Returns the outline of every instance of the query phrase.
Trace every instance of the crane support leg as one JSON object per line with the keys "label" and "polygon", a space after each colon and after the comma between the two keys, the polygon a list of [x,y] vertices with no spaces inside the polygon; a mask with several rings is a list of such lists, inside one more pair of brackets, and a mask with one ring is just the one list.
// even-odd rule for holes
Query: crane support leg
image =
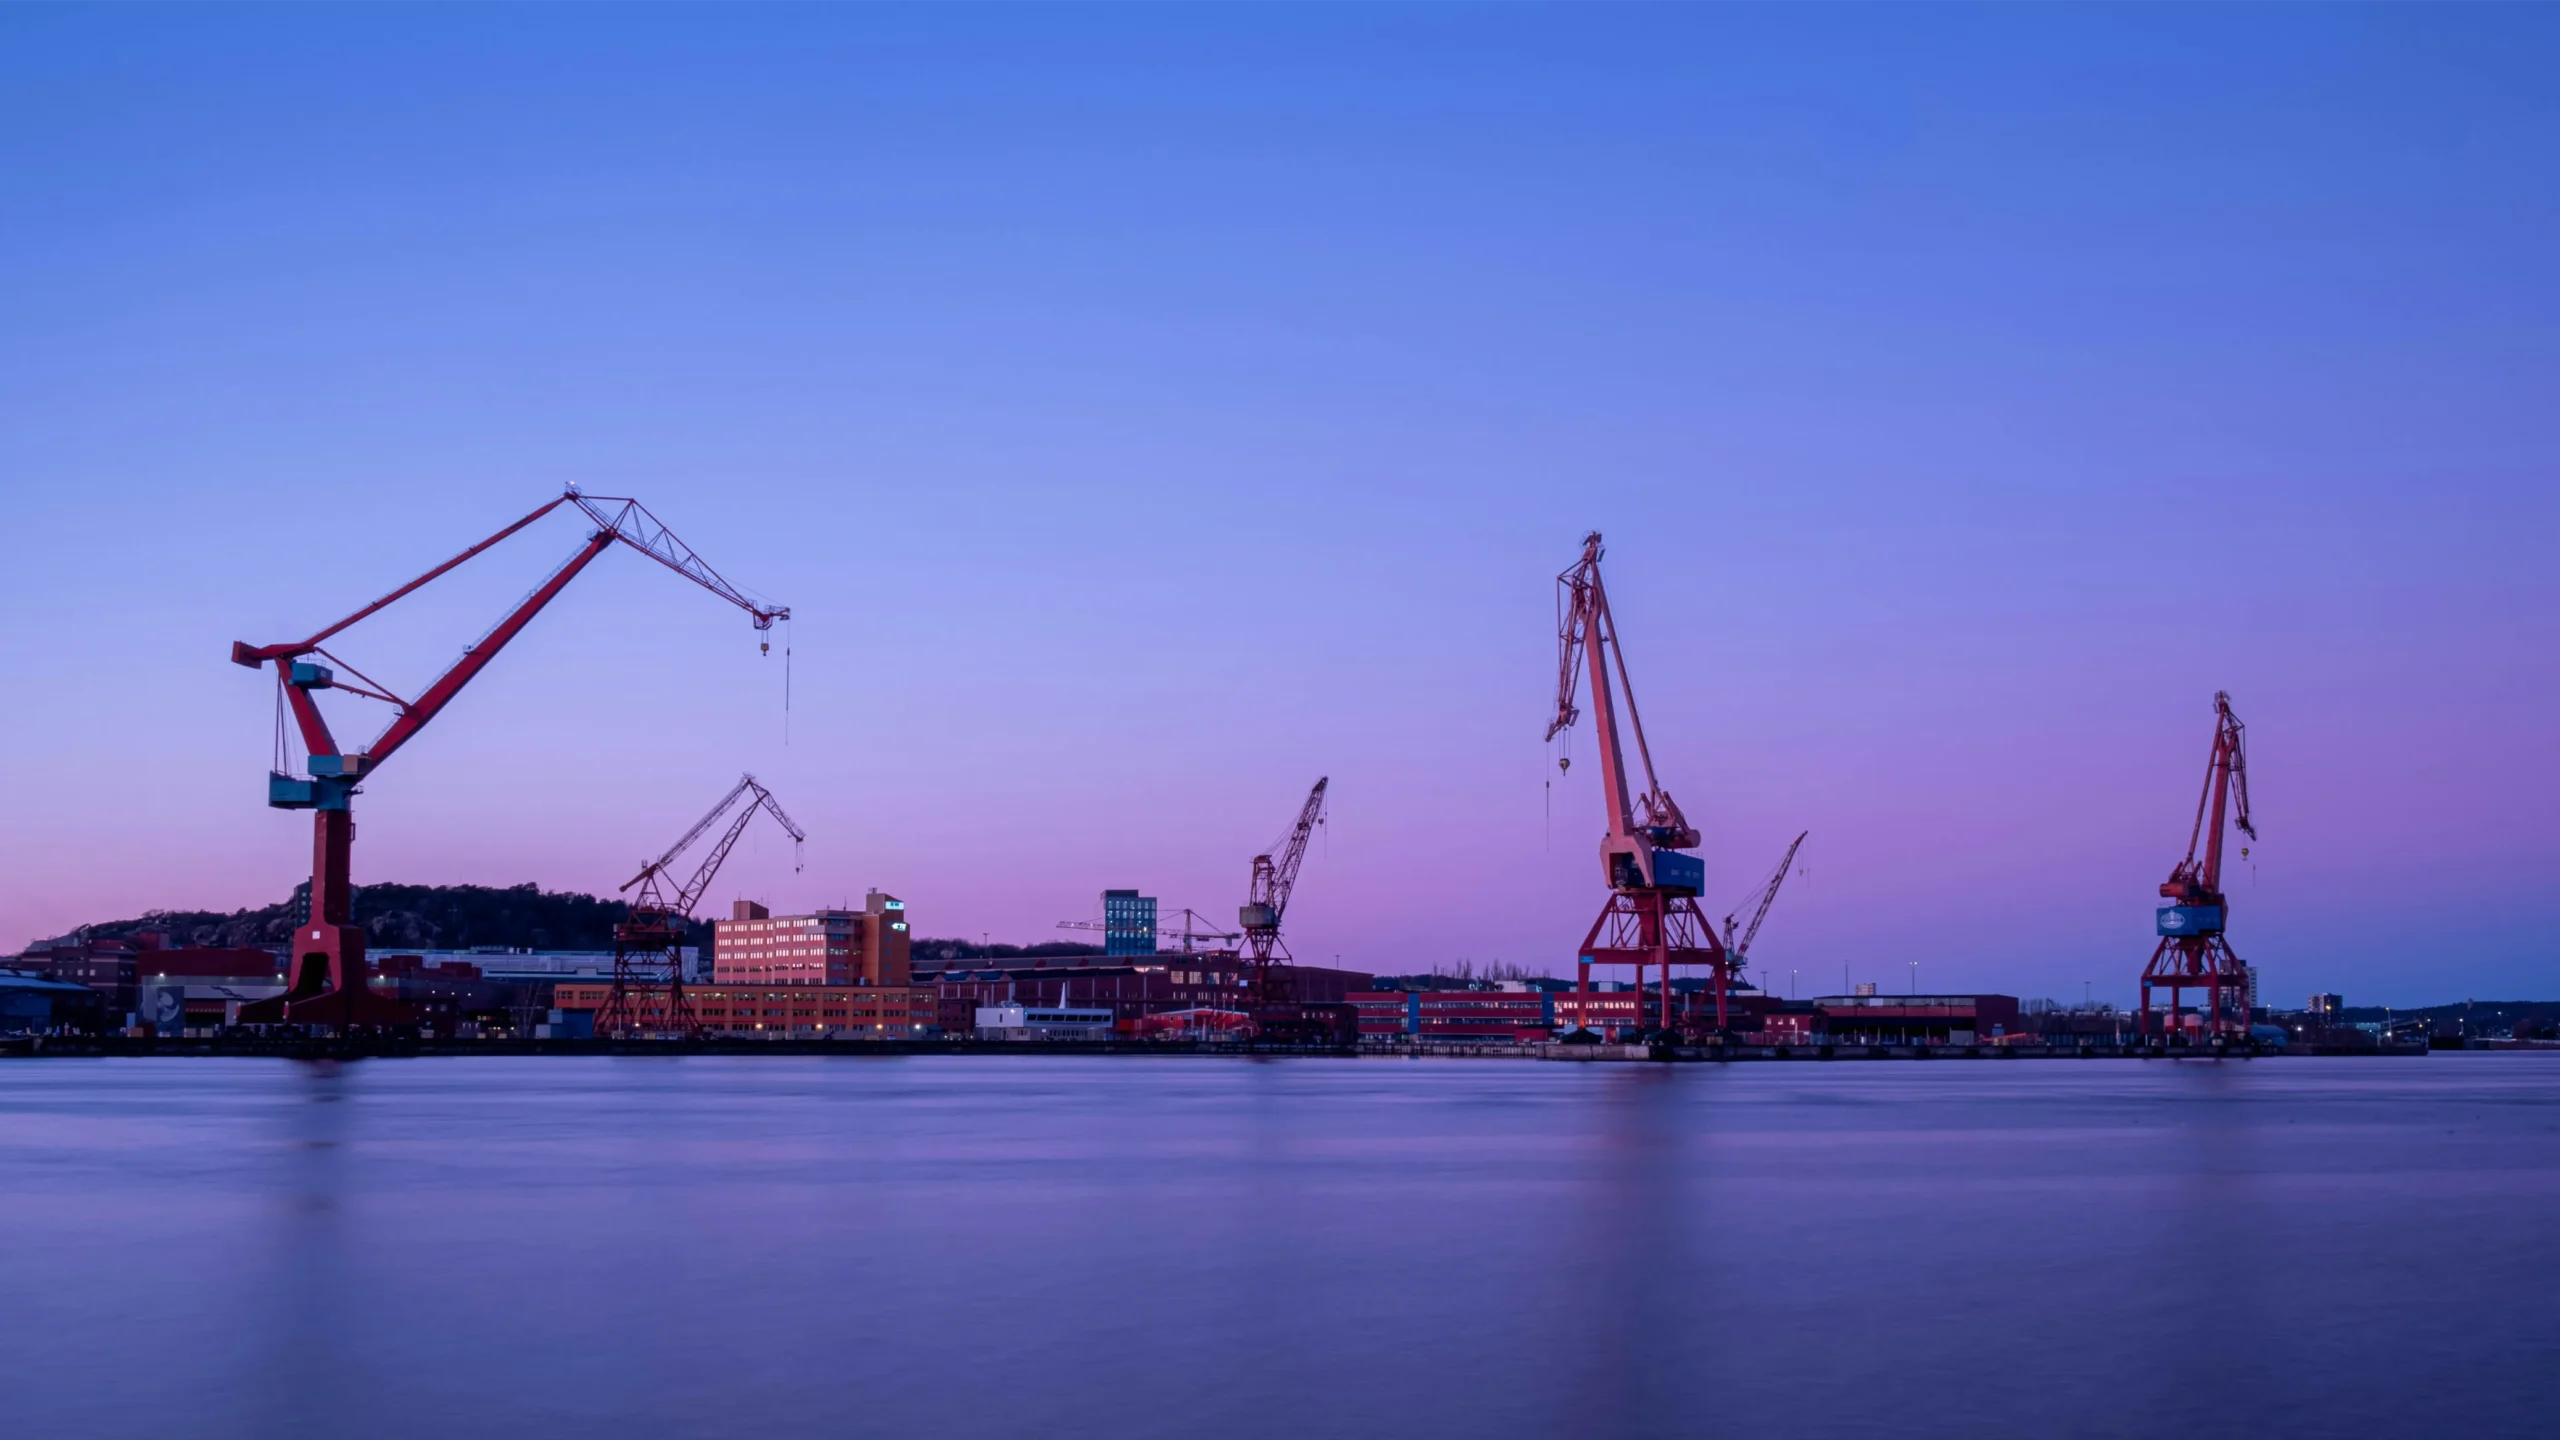
{"label": "crane support leg", "polygon": [[289,952],[286,993],[242,1006],[239,1018],[242,1024],[309,1024],[335,1027],[394,1026],[415,1023],[415,1013],[407,1006],[372,992],[364,929],[352,923],[351,846],[354,827],[349,809],[322,809],[314,812],[314,858],[309,916],[295,931]]}
{"label": "crane support leg", "polygon": [[[1654,889],[1614,891],[1580,947],[1576,992],[1578,1017],[1587,1017],[1588,978],[1593,964],[1634,966],[1633,1011],[1624,1028],[1638,1034],[1682,1028],[1672,1002],[1671,971],[1674,965],[1711,967],[1716,1001],[1716,1029],[1720,1033],[1728,1027],[1727,990],[1728,954],[1693,897]],[[1650,1010],[1645,986],[1649,967],[1658,967]]]}

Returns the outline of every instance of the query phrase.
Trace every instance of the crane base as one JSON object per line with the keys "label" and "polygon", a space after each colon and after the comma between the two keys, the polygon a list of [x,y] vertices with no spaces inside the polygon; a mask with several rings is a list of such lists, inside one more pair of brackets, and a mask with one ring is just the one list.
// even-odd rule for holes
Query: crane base
{"label": "crane base", "polygon": [[324,990],[297,995],[289,994],[242,1005],[238,1024],[271,1024],[324,1025],[342,1028],[392,1028],[415,1025],[419,1019],[413,1007],[359,990]]}

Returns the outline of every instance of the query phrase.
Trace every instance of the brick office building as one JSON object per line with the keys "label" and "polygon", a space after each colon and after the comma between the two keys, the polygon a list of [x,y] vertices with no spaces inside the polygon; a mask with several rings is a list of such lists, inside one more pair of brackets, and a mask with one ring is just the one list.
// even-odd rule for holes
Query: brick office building
{"label": "brick office building", "polygon": [[[919,1038],[936,1026],[936,994],[928,987],[809,984],[731,986],[688,986],[684,994],[705,1031],[735,1038],[855,1040]],[[553,1007],[566,1012],[595,1012],[611,992],[609,982],[582,979],[559,982],[553,993]],[[634,991],[639,1026],[645,1030],[666,1028],[664,989]]]}
{"label": "brick office building", "polygon": [[873,889],[861,910],[823,910],[801,915],[775,917],[754,902],[735,901],[732,917],[714,923],[713,981],[721,985],[771,985],[794,984],[904,986],[910,984],[910,930],[903,901]]}
{"label": "brick office building", "polygon": [[1859,995],[1818,997],[1811,1003],[1823,1018],[1819,1024],[1829,1042],[1836,1044],[1963,1046],[1987,1043],[2022,1029],[2019,1001],[2008,995]]}
{"label": "brick office building", "polygon": [[1518,988],[1352,992],[1347,999],[1358,1011],[1363,1039],[1391,1038],[1400,1035],[1419,1040],[1542,1042],[1554,1037],[1557,995],[1523,985]]}
{"label": "brick office building", "polygon": [[[755,902],[735,901],[731,917],[714,923],[711,985],[687,987],[687,999],[704,1030],[745,1039],[904,1039],[920,1037],[938,1026],[936,992],[911,983],[910,934],[904,901],[873,889],[861,910],[823,910],[777,917]],[[609,982],[582,979],[561,982],[552,994],[555,1009],[594,1012],[610,993]],[[644,989],[633,996],[642,1029],[664,1025],[665,991]]]}

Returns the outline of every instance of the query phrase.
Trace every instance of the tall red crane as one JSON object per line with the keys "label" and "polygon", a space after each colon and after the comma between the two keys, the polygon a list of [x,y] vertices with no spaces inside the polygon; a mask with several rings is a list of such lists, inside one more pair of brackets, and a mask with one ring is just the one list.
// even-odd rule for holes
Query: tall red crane
{"label": "tall red crane", "polygon": [[[1697,901],[1705,879],[1703,861],[1680,851],[1697,847],[1701,838],[1656,776],[1600,571],[1602,536],[1587,534],[1580,559],[1558,577],[1559,670],[1555,713],[1546,732],[1550,741],[1577,722],[1577,691],[1587,671],[1599,745],[1608,827],[1600,846],[1605,881],[1612,892],[1578,952],[1577,1015],[1585,1015],[1592,965],[1633,965],[1636,1001],[1633,1029],[1640,1034],[1673,1027],[1670,982],[1673,965],[1712,967],[1718,1030],[1726,1028],[1732,960]],[[1616,720],[1616,700],[1622,691],[1647,788],[1631,793]],[[1648,966],[1660,976],[1657,1001],[1648,1018],[1643,987]]]}
{"label": "tall red crane", "polygon": [[[1297,998],[1283,966],[1271,963],[1286,908],[1314,828],[1322,823],[1329,777],[1320,777],[1308,794],[1296,821],[1276,856],[1266,853],[1252,858],[1248,901],[1238,910],[1252,972],[1255,1004],[1266,1007],[1292,1004]],[[1284,945],[1278,949],[1284,963],[1291,959]]]}
{"label": "tall red crane", "polygon": [[2247,969],[2230,948],[2224,936],[2228,908],[2221,881],[2226,816],[2253,842],[2257,837],[2249,812],[2243,725],[2234,714],[2227,692],[2216,692],[2215,731],[2189,849],[2158,893],[2169,902],[2156,912],[2156,930],[2161,937],[2143,973],[2140,1021],[2144,1035],[2150,1034],[2155,987],[2169,990],[2168,1027],[2180,1030],[2182,990],[2204,989],[2207,1001],[2202,1027],[2209,1036],[2248,1035],[2251,1015]]}
{"label": "tall red crane", "polygon": [[[371,992],[363,930],[351,922],[351,797],[377,769],[422,729],[580,572],[613,543],[625,544],[747,611],[759,633],[790,615],[787,607],[759,605],[729,584],[633,498],[586,496],[574,488],[407,583],[303,640],[259,647],[235,642],[230,659],[247,668],[275,665],[281,709],[289,709],[309,754],[302,777],[286,772],[280,712],[277,759],[267,789],[271,808],[314,810],[314,861],[307,914],[296,928],[286,993],[242,1007],[242,1023],[286,1023],[340,1026],[403,1024],[412,1018],[406,1008]],[[413,700],[404,699],[324,647],[326,642],[563,506],[582,512],[595,527],[580,548]],[[347,751],[335,740],[312,695],[322,689],[340,690],[393,706],[391,724],[363,749]]]}
{"label": "tall red crane", "polygon": [[[753,775],[748,774],[665,852],[619,888],[621,894],[640,887],[626,920],[616,925],[615,969],[610,990],[595,1019],[596,1034],[621,1039],[657,1035],[693,1039],[702,1027],[683,991],[682,944],[697,905],[748,825],[758,813],[768,813],[794,840],[795,871],[805,835]],[[755,797],[740,810],[686,882],[670,897],[659,884],[678,857],[722,818],[742,797]],[[663,1004],[652,1003],[663,987]]]}

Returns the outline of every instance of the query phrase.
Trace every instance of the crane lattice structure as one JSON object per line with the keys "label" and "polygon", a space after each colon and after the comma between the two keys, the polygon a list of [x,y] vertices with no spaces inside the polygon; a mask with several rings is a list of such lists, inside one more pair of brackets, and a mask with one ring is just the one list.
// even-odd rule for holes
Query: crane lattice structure
{"label": "crane lattice structure", "polygon": [[[1809,830],[1799,834],[1787,849],[1772,874],[1726,917],[1723,932],[1725,948],[1737,973],[1744,966],[1750,947],[1767,916],[1784,881],[1792,870],[1796,855],[1809,834]],[[1755,906],[1751,919],[1737,934],[1736,916],[1744,906]]]}
{"label": "crane lattice structure", "polygon": [[[618,889],[623,893],[639,888],[626,920],[616,925],[614,971],[610,992],[595,1016],[596,1034],[616,1038],[696,1038],[701,1032],[700,1019],[683,992],[682,945],[695,909],[749,823],[759,813],[768,813],[794,840],[794,870],[799,870],[804,833],[751,773],[746,775],[682,837]],[[673,863],[743,798],[754,797],[734,817],[690,877],[671,897],[661,885]]]}
{"label": "crane lattice structure", "polygon": [[[1288,973],[1291,957],[1278,936],[1313,829],[1323,823],[1329,777],[1320,777],[1309,792],[1296,822],[1276,854],[1259,854],[1252,860],[1248,900],[1239,910],[1255,1004],[1266,1008],[1295,1003],[1295,985]],[[1282,963],[1273,963],[1275,948]]]}
{"label": "crane lattice structure", "polygon": [[[1153,933],[1161,940],[1169,939],[1181,941],[1183,954],[1196,954],[1196,941],[1205,940],[1232,942],[1244,938],[1240,933],[1201,928],[1200,922],[1204,917],[1186,906],[1176,913],[1182,918],[1178,925],[1168,920],[1155,925]],[[1110,931],[1120,928],[1105,920],[1072,920],[1058,922],[1058,928],[1088,931]]]}
{"label": "crane lattice structure", "polygon": [[[351,923],[351,798],[382,764],[437,716],[553,598],[607,548],[619,542],[666,566],[747,612],[759,633],[790,617],[789,609],[755,602],[716,573],[634,498],[586,496],[573,487],[534,511],[346,617],[299,641],[263,646],[234,643],[232,662],[253,669],[274,664],[279,689],[278,752],[269,777],[268,802],[272,808],[314,810],[314,856],[308,915],[300,920],[291,946],[286,992],[242,1007],[240,1020],[249,1024],[293,1023],[346,1027],[404,1025],[415,1020],[409,1008],[371,992],[363,929]],[[565,505],[583,514],[595,526],[577,551],[412,700],[403,698],[324,647],[333,638]],[[370,744],[352,752],[338,745],[313,696],[320,690],[344,691],[394,707],[394,719]],[[289,711],[309,754],[300,775],[289,773],[284,754],[283,714]]]}
{"label": "crane lattice structure", "polygon": [[[1634,966],[1636,1005],[1631,1028],[1640,1034],[1672,1029],[1671,970],[1676,965],[1712,967],[1718,1031],[1726,1029],[1733,960],[1697,901],[1704,882],[1704,862],[1681,851],[1697,848],[1701,837],[1657,778],[1601,576],[1602,536],[1587,534],[1580,559],[1558,577],[1559,668],[1556,709],[1546,733],[1551,741],[1578,721],[1577,692],[1586,671],[1595,712],[1608,824],[1599,849],[1609,896],[1578,952],[1577,1017],[1586,1017],[1592,965]],[[1615,713],[1621,691],[1647,787],[1631,793]],[[1657,1000],[1648,1018],[1644,988],[1648,967],[1659,974]]]}
{"label": "crane lattice structure", "polygon": [[2181,1030],[2182,991],[2201,988],[2207,994],[2201,1027],[2208,1037],[2247,1036],[2251,1017],[2247,968],[2231,949],[2224,935],[2228,905],[2221,884],[2226,815],[2252,842],[2258,838],[2250,815],[2244,743],[2245,729],[2232,710],[2228,692],[2216,692],[2215,731],[2189,849],[2158,893],[2170,902],[2157,910],[2156,927],[2160,939],[2142,975],[2141,1027],[2150,1034],[2155,987],[2169,990],[2168,1028]]}

